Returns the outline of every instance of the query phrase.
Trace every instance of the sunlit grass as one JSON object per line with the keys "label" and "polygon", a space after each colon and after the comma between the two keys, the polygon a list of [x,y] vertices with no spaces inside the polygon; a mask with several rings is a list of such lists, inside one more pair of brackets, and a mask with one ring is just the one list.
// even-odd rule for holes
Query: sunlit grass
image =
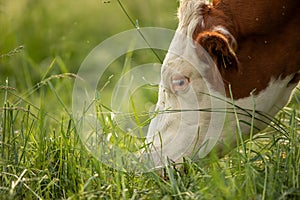
{"label": "sunlit grass", "polygon": [[[63,198],[104,198],[108,199],[129,198],[137,199],[141,198],[220,199],[299,199],[300,157],[299,120],[300,116],[299,105],[293,104],[283,110],[277,117],[280,122],[287,129],[266,129],[265,132],[244,143],[244,148],[240,145],[223,158],[219,159],[213,156],[204,159],[196,163],[186,159],[180,168],[170,164],[165,170],[165,177],[152,172],[142,174],[137,171],[119,171],[101,162],[90,154],[84,146],[77,133],[67,107],[62,101],[63,97],[57,92],[63,83],[64,87],[72,85],[72,76],[62,74],[46,78],[38,84],[39,88],[29,90],[28,94],[39,98],[39,104],[35,105],[28,100],[26,94],[20,94],[8,84],[1,86],[1,94],[4,98],[1,107],[1,134],[0,149],[1,159],[0,188],[1,196],[12,199],[19,198],[40,198],[44,199]],[[136,151],[140,147],[134,147],[132,137],[118,127],[111,114],[112,110],[105,110],[99,101],[98,117],[101,122],[104,134],[111,134],[110,143],[121,145],[122,149],[133,145],[131,151]],[[60,115],[53,115],[46,105],[50,97],[55,100],[60,111]]]}

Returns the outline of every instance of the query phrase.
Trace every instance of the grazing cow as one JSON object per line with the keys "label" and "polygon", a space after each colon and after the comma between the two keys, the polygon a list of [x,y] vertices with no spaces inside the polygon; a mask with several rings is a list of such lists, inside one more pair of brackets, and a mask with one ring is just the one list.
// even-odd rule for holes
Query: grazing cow
{"label": "grazing cow", "polygon": [[266,127],[281,108],[286,105],[293,90],[298,84],[300,77],[300,13],[298,9],[300,5],[300,1],[290,0],[237,0],[215,0],[211,1],[199,0],[181,0],[178,12],[179,24],[163,64],[161,74],[162,79],[159,88],[159,98],[156,106],[157,114],[151,122],[148,130],[147,139],[151,159],[155,166],[165,165],[166,157],[175,162],[180,162],[183,157],[188,157],[198,159],[207,155],[213,148],[221,155],[236,146],[237,138],[246,139]]}

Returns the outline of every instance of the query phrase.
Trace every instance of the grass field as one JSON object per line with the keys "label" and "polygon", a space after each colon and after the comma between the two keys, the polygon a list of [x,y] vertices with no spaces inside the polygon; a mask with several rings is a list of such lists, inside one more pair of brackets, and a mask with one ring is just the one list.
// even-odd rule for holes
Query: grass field
{"label": "grass field", "polygon": [[[0,150],[0,199],[300,199],[300,90],[297,90],[290,104],[276,116],[276,129],[268,128],[251,140],[241,141],[246,148],[240,145],[223,158],[210,157],[193,164],[188,158],[183,163],[183,169],[167,166],[165,172],[167,177],[162,177],[153,172],[143,173],[118,171],[94,158],[83,144],[76,130],[72,116],[72,94],[76,73],[84,59],[94,47],[110,36],[134,27],[120,6],[117,1],[92,0],[88,1],[79,0],[75,1],[67,0],[62,1],[12,0],[8,1],[0,0]],[[178,2],[174,0],[161,1],[157,0],[147,1],[126,0],[121,1],[134,23],[142,27],[163,27],[176,29],[176,9]],[[122,74],[139,64],[159,61],[152,51],[138,51],[129,53],[117,59],[106,71],[99,83],[101,104],[108,107],[112,89]],[[146,111],[155,104],[157,86],[149,85],[134,94],[136,107],[132,110],[133,114]],[[103,123],[103,130],[106,134],[117,135],[123,133],[109,113],[100,116]],[[165,52],[158,52],[159,56],[163,56]]]}

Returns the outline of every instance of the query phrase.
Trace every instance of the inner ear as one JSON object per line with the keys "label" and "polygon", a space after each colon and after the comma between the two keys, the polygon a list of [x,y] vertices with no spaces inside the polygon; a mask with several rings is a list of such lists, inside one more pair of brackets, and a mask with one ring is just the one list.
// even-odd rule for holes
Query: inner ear
{"label": "inner ear", "polygon": [[218,32],[210,32],[206,31],[208,32],[203,32],[199,34],[196,38],[196,42],[200,44],[209,54],[212,58],[213,60],[221,71],[226,70],[238,70],[238,60],[236,55],[234,51],[230,45],[228,39],[222,34]]}

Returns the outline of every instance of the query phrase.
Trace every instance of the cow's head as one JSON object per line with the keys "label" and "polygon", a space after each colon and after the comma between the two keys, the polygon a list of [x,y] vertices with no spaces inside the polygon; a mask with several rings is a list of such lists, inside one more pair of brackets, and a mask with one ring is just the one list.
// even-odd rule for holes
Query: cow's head
{"label": "cow's head", "polygon": [[[222,153],[230,149],[236,145],[236,133],[242,133],[244,139],[248,137],[250,132],[255,133],[267,126],[272,118],[288,101],[290,95],[299,80],[299,49],[299,32],[291,31],[298,27],[299,19],[295,18],[291,26],[281,23],[282,26],[286,25],[284,30],[292,36],[290,42],[282,48],[282,43],[278,43],[276,38],[283,40],[276,32],[270,31],[267,25],[268,19],[262,24],[253,23],[250,19],[237,23],[242,11],[236,12],[234,16],[227,4],[236,5],[234,1],[182,0],[178,11],[179,23],[177,30],[163,64],[161,74],[162,79],[159,88],[159,97],[156,108],[157,112],[149,127],[147,138],[149,145],[150,156],[155,166],[164,165],[166,157],[178,163],[183,157],[200,158],[207,155],[213,148]],[[272,44],[277,54],[286,56],[273,58],[273,49],[266,46],[266,40],[258,36],[254,41],[252,37],[246,38],[246,31],[248,24],[252,24],[252,29],[249,34],[260,32],[263,27],[267,27],[264,33],[268,33],[268,38],[272,38]],[[263,19],[265,12],[258,12]],[[256,8],[261,11],[263,4]],[[291,64],[284,67],[288,61]],[[257,39],[261,43],[254,43]],[[266,5],[265,10],[270,9]],[[290,53],[285,55],[286,50]],[[244,5],[245,10],[248,5]]]}
{"label": "cow's head", "polygon": [[[224,98],[226,95],[221,74],[230,71],[236,71],[238,68],[238,60],[235,53],[237,47],[236,40],[227,27],[223,26],[224,22],[221,19],[226,20],[223,13],[213,9],[212,5],[201,0],[188,0],[182,1],[178,13],[179,21],[179,25],[171,44],[167,55],[164,61],[161,73],[162,78],[159,89],[159,97],[156,108],[157,114],[150,125],[147,137],[147,141],[150,145],[151,156],[155,166],[163,165],[166,157],[174,161],[178,161],[185,156],[198,158],[205,156],[217,142],[222,141],[227,139],[221,133],[224,128],[225,114],[221,111],[226,107]],[[216,24],[210,20],[211,12],[217,12],[216,15],[220,15],[220,19]]]}

